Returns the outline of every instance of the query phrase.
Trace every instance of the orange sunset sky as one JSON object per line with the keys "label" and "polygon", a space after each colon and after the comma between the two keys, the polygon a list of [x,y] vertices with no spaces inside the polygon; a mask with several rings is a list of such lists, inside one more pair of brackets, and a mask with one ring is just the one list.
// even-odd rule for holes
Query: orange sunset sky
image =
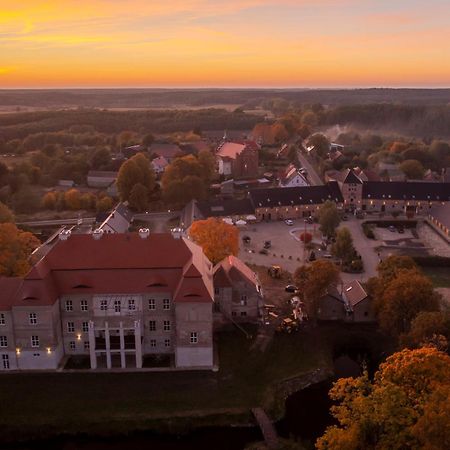
{"label": "orange sunset sky", "polygon": [[450,0],[251,0],[62,0],[52,1],[30,0],[0,0],[0,88],[93,87],[342,87],[365,86],[450,86]]}

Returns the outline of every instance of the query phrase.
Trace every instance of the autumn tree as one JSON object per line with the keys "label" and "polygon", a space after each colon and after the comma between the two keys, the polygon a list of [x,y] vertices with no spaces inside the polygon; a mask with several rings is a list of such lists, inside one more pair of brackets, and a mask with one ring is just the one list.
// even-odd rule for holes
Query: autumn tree
{"label": "autumn tree", "polygon": [[316,114],[312,111],[307,111],[302,115],[301,120],[302,124],[312,128],[316,127],[318,123],[318,118]]}
{"label": "autumn tree", "polygon": [[0,224],[3,223],[10,223],[14,222],[14,215],[12,212],[4,203],[0,202]]}
{"label": "autumn tree", "polygon": [[450,312],[446,311],[421,311],[412,321],[410,331],[401,337],[401,345],[413,348],[419,347],[425,345],[433,345],[443,351],[447,351],[450,338]]}
{"label": "autumn tree", "polygon": [[395,277],[388,283],[384,285],[384,289],[375,297],[374,304],[379,324],[382,329],[392,335],[397,336],[402,333],[408,332],[412,321],[421,311],[436,311],[439,307],[439,295],[434,289],[431,280],[415,269],[406,270],[404,269],[399,271]]}
{"label": "autumn tree", "polygon": [[406,350],[393,354],[380,367],[371,382],[366,373],[358,378],[346,378],[338,380],[330,391],[330,398],[338,404],[331,407],[331,412],[338,424],[327,428],[324,435],[315,443],[318,450],[403,449],[416,449],[423,448],[435,450],[450,448],[450,409],[448,399],[450,395],[450,356],[432,347],[425,347],[417,350]]}
{"label": "autumn tree", "polygon": [[308,144],[308,146],[314,146],[314,149],[317,156],[324,159],[329,152],[330,148],[330,143],[326,136],[320,133],[317,133],[309,137]]}
{"label": "autumn tree", "polygon": [[422,179],[424,175],[425,171],[425,170],[422,164],[418,161],[414,159],[409,159],[411,160],[406,160],[401,163],[400,166],[400,170],[405,174],[408,179]]}
{"label": "autumn tree", "polygon": [[133,186],[129,198],[129,207],[138,212],[142,212],[145,211],[148,205],[148,201],[149,193],[147,188],[141,183],[138,183]]}
{"label": "autumn tree", "polygon": [[81,209],[81,196],[80,192],[76,189],[71,189],[64,193],[64,201],[67,208],[73,210],[77,210]]}
{"label": "autumn tree", "polygon": [[212,263],[216,264],[229,255],[237,255],[239,250],[239,230],[233,225],[228,224],[217,218],[210,218],[206,220],[196,221],[192,224],[189,233],[191,238],[202,247],[205,254]]}
{"label": "autumn tree", "polygon": [[103,196],[105,197],[98,198],[96,202],[96,208],[97,212],[105,212],[110,211],[113,205],[113,200],[108,196]]}
{"label": "autumn tree", "polygon": [[[140,204],[145,204],[144,210],[147,206],[148,208],[150,194],[152,193],[155,187],[155,176],[153,168],[147,157],[143,153],[139,153],[123,163],[119,171],[117,181],[117,186],[121,201],[129,201],[133,187],[137,184],[143,185],[146,189],[146,197],[140,200]],[[140,189],[141,193],[145,192]]]}
{"label": "autumn tree", "polygon": [[388,282],[397,276],[398,272],[403,269],[410,270],[414,269],[419,270],[416,264],[412,258],[407,256],[391,255],[378,264],[377,270],[379,277],[383,279],[383,281]]}
{"label": "autumn tree", "polygon": [[54,192],[48,192],[43,196],[42,201],[42,205],[45,209],[49,209],[52,210],[56,208],[57,198],[57,194]]}
{"label": "autumn tree", "polygon": [[328,200],[322,204],[319,210],[318,215],[319,219],[320,229],[323,234],[328,237],[334,236],[337,228],[340,222],[340,216],[336,206],[334,202]]}
{"label": "autumn tree", "polygon": [[209,151],[203,150],[198,153],[197,159],[199,164],[201,168],[201,177],[205,183],[210,183],[214,175],[215,171],[215,166],[216,164],[214,154]]}
{"label": "autumn tree", "polygon": [[317,260],[308,265],[301,266],[294,272],[294,281],[299,289],[302,296],[307,306],[308,311],[311,317],[316,317],[317,315],[318,302],[322,296],[326,294],[327,290],[332,286],[338,284],[339,280],[339,271],[335,264],[330,261],[324,260]]}
{"label": "autumn tree", "polygon": [[89,193],[85,193],[80,196],[80,202],[81,208],[87,210],[91,210],[95,209],[96,205],[96,197],[94,194],[87,192]]}
{"label": "autumn tree", "polygon": [[28,260],[31,254],[40,244],[39,240],[30,232],[25,232],[19,229],[13,223],[2,223],[0,226],[0,275],[9,276],[24,276],[30,268]]}
{"label": "autumn tree", "polygon": [[355,254],[355,249],[353,244],[353,240],[350,231],[346,226],[337,230],[336,241],[332,246],[332,254],[346,263],[351,262]]}
{"label": "autumn tree", "polygon": [[92,168],[97,170],[103,168],[111,163],[111,155],[110,151],[106,148],[98,148],[93,154],[90,162]]}
{"label": "autumn tree", "polygon": [[206,198],[207,190],[211,176],[211,161],[209,156],[203,155],[201,161],[193,155],[189,155],[175,159],[166,169],[162,178],[162,192],[164,200],[169,204],[181,206],[193,199],[200,200]]}

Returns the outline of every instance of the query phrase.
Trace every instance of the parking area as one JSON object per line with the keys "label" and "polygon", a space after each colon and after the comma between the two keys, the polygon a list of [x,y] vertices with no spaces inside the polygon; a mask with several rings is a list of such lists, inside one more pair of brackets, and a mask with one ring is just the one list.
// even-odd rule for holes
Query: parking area
{"label": "parking area", "polygon": [[[318,224],[305,224],[303,220],[295,220],[292,226],[287,226],[284,221],[274,222],[264,222],[251,225],[240,229],[240,237],[241,239],[239,256],[245,263],[263,266],[268,266],[275,264],[292,273],[307,260],[310,252],[305,248],[303,244],[298,238],[301,233],[305,231],[313,235],[313,242],[321,242],[321,234],[318,228]],[[270,248],[267,248],[267,254],[262,254],[258,253],[264,248],[265,241],[270,241]],[[244,236],[250,237],[250,241],[247,245],[241,241]]]}

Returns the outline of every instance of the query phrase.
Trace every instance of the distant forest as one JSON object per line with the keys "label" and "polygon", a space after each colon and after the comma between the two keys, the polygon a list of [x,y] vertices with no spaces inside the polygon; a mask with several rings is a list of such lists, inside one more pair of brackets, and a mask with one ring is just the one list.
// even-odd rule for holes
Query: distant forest
{"label": "distant forest", "polygon": [[358,104],[389,103],[416,105],[450,105],[450,89],[395,89],[373,88],[371,89],[262,89],[84,89],[62,90],[0,90],[0,106],[64,108],[69,107],[102,108],[170,108],[182,105],[196,107],[213,107],[217,105],[242,105],[245,109],[249,109],[260,106],[266,101],[274,98],[283,99],[295,107],[301,107],[308,104],[320,103],[329,106]]}

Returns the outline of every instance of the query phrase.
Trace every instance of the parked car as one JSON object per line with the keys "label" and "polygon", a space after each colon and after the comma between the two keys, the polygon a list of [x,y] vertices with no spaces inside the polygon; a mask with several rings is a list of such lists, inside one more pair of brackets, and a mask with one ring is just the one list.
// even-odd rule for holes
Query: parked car
{"label": "parked car", "polygon": [[264,248],[260,250],[259,253],[264,255],[268,255],[268,250]]}
{"label": "parked car", "polygon": [[268,249],[271,248],[271,242],[272,241],[268,240],[264,242],[264,249]]}
{"label": "parked car", "polygon": [[294,225],[294,224],[293,220],[289,219],[286,219],[285,222],[286,225],[290,226]]}
{"label": "parked car", "polygon": [[304,222],[309,224],[313,224],[313,219],[312,217],[308,217],[304,219]]}
{"label": "parked car", "polygon": [[397,227],[398,233],[402,234],[405,233],[404,227],[403,226],[399,226]]}
{"label": "parked car", "polygon": [[388,229],[390,232],[394,232],[396,231],[396,227],[392,225],[388,227]]}
{"label": "parked car", "polygon": [[251,241],[251,240],[250,236],[245,235],[245,236],[242,237],[242,241],[246,244],[250,243]]}
{"label": "parked car", "polygon": [[348,220],[348,216],[347,215],[343,215],[342,218],[343,221],[347,221]]}
{"label": "parked car", "polygon": [[295,285],[288,285],[285,287],[285,291],[291,293],[295,293],[298,289]]}

